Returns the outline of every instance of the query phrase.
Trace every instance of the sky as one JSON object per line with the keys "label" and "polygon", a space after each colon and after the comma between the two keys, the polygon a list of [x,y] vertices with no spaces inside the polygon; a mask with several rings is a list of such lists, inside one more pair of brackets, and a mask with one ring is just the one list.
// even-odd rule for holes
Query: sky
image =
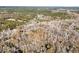
{"label": "sky", "polygon": [[0,6],[79,6],[79,0],[0,0]]}

